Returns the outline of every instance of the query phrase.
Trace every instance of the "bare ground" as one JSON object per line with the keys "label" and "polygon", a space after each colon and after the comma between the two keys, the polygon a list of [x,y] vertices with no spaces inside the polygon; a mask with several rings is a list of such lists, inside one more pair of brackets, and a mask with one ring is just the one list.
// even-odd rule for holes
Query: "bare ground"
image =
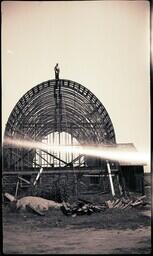
{"label": "bare ground", "polygon": [[71,216],[66,216],[59,210],[51,210],[44,216],[38,216],[32,213],[26,212],[19,213],[11,211],[8,207],[4,207],[3,212],[3,253],[8,254],[143,254],[151,254],[151,226],[150,209],[138,208],[140,209],[129,209],[125,210],[119,209],[108,209],[103,212],[95,213],[91,215],[77,216],[74,218]]}

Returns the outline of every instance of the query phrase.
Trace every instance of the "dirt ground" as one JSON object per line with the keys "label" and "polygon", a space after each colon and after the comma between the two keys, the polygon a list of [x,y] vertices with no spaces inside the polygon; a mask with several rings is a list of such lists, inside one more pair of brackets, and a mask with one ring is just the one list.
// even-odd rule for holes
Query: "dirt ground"
{"label": "dirt ground", "polygon": [[51,210],[44,216],[38,216],[33,213],[27,212],[13,212],[8,206],[3,208],[3,253],[8,254],[143,254],[151,254],[151,214],[150,209],[138,208],[129,209],[125,210],[121,209],[108,209],[102,212],[90,215],[78,216],[74,217],[70,216],[66,216],[59,210]]}

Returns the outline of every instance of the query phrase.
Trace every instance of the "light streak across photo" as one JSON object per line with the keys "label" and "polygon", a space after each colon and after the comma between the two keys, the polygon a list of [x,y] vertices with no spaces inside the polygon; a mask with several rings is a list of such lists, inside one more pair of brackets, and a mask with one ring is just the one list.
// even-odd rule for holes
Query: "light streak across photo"
{"label": "light streak across photo", "polygon": [[36,141],[31,140],[27,140],[13,139],[7,137],[4,141],[4,146],[11,146],[19,148],[30,148],[46,150],[51,151],[53,150],[57,152],[67,153],[80,154],[107,160],[114,161],[118,161],[124,163],[130,163],[131,165],[142,164],[142,163],[147,164],[149,163],[149,156],[147,153],[143,152],[132,151],[128,145],[124,144],[116,145],[117,144],[109,145],[104,145],[106,144],[100,145],[72,145],[66,145],[48,144]]}

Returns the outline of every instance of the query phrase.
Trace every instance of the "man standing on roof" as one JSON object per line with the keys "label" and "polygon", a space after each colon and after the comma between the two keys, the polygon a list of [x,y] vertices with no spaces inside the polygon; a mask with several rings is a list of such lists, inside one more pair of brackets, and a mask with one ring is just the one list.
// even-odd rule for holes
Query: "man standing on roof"
{"label": "man standing on roof", "polygon": [[54,68],[55,74],[55,79],[58,80],[59,80],[59,74],[60,70],[58,64],[58,62]]}
{"label": "man standing on roof", "polygon": [[54,66],[55,76],[55,81],[56,79],[54,90],[54,97],[56,98],[57,97],[56,90],[58,87],[59,85],[59,96],[61,99],[61,85],[59,79],[60,68],[59,67],[57,62],[55,68]]}

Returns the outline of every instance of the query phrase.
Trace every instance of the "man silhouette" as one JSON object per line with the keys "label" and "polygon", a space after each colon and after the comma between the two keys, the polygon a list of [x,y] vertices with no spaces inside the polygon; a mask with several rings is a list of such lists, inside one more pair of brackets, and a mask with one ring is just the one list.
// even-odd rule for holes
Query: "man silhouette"
{"label": "man silhouette", "polygon": [[56,81],[54,89],[54,97],[56,101],[56,105],[57,103],[57,97],[56,90],[58,87],[59,84],[59,96],[61,99],[61,87],[60,82],[59,80],[58,82],[59,78],[60,69],[57,62],[54,68],[55,74],[55,79]]}
{"label": "man silhouette", "polygon": [[55,79],[58,80],[59,78],[59,74],[60,70],[58,64],[58,62],[54,68],[55,74]]}

